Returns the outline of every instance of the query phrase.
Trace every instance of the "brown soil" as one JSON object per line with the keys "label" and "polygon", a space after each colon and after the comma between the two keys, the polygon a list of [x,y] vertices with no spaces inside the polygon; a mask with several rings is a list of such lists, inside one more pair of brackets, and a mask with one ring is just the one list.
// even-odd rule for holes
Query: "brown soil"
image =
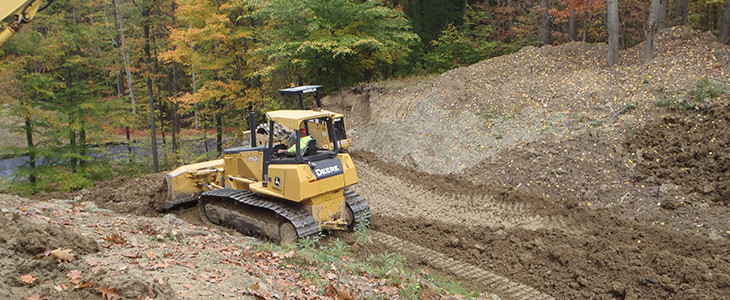
{"label": "brown soil", "polygon": [[156,216],[161,215],[155,210],[156,206],[164,200],[167,191],[164,179],[164,173],[157,173],[143,176],[139,178],[119,177],[106,181],[96,183],[93,187],[76,192],[64,193],[65,192],[42,193],[33,198],[40,200],[63,199],[75,199],[78,201],[90,201],[95,203],[101,208],[114,210],[115,212],[131,214],[141,216]]}
{"label": "brown soil", "polygon": [[[147,296],[166,300],[171,291],[169,286],[148,283],[138,277],[104,272],[95,272],[86,262],[75,258],[97,253],[101,249],[94,239],[84,236],[58,225],[48,223],[43,215],[49,212],[26,206],[25,215],[40,217],[39,221],[31,221],[22,216],[18,212],[7,215],[0,215],[0,266],[2,266],[0,286],[0,299],[23,299],[32,295],[41,295],[49,299],[81,299],[98,298],[101,294],[97,287],[103,287],[113,289],[125,299],[136,299]],[[48,252],[55,249],[68,250],[75,256],[71,261],[60,261]],[[66,275],[75,270],[81,272],[80,282],[72,283]],[[32,275],[30,282],[23,282],[22,276]],[[94,284],[86,287],[75,288],[76,285],[82,285],[87,282]],[[4,204],[8,204],[4,198]]]}
{"label": "brown soil", "polygon": [[716,107],[707,112],[688,115],[677,114],[664,117],[638,131],[627,140],[628,151],[635,156],[636,171],[633,179],[637,182],[644,182],[648,185],[662,185],[671,184],[678,185],[682,193],[690,197],[675,200],[670,206],[682,205],[699,201],[716,202],[726,205],[730,204],[730,149],[730,109],[726,107]]}
{"label": "brown soil", "polygon": [[[494,272],[518,282],[527,283],[540,290],[561,299],[576,298],[639,298],[674,299],[721,298],[730,292],[730,244],[727,240],[715,241],[706,238],[659,227],[639,224],[614,215],[607,211],[578,206],[576,201],[551,201],[535,193],[497,186],[475,185],[464,177],[444,175],[432,175],[397,167],[380,161],[371,154],[357,154],[358,168],[366,170],[372,168],[388,178],[372,182],[368,174],[362,173],[358,192],[367,197],[376,211],[373,220],[373,228]],[[409,194],[393,193],[384,199],[374,187],[377,183],[404,192],[417,191],[423,199],[400,200]],[[502,207],[501,216],[493,214],[483,207]],[[482,219],[467,217],[476,210]],[[401,214],[398,210],[409,211],[408,217]],[[449,199],[448,203],[443,203],[442,198]],[[556,222],[561,226],[550,225]]]}

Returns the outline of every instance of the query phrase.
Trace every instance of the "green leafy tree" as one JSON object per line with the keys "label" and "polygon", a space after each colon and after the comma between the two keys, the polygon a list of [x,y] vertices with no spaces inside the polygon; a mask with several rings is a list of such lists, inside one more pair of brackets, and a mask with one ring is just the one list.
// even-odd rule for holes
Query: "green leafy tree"
{"label": "green leafy tree", "polygon": [[256,52],[267,66],[257,73],[262,76],[279,76],[291,82],[304,83],[321,83],[332,89],[336,89],[359,82],[377,79],[385,68],[404,58],[410,51],[410,47],[419,41],[418,36],[412,32],[408,21],[402,11],[388,7],[378,0],[361,1],[347,0],[277,0],[263,2],[254,17],[265,25],[260,32],[261,39]]}
{"label": "green leafy tree", "polygon": [[494,26],[489,24],[489,19],[485,12],[469,9],[461,25],[457,26],[450,24],[442,31],[438,39],[431,42],[433,48],[424,58],[427,71],[434,73],[438,73],[446,71],[456,67],[473,64],[482,60],[512,52],[517,48],[505,45],[496,40]]}

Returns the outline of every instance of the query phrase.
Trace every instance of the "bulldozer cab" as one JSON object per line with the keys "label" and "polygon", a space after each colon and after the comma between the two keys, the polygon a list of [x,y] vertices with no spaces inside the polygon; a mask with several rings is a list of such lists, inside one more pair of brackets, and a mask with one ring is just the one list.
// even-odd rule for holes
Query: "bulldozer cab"
{"label": "bulldozer cab", "polygon": [[[319,148],[330,150],[334,149],[335,141],[329,142],[325,142],[317,136],[327,136],[327,131],[338,137],[336,143],[340,151],[349,152],[350,141],[347,137],[345,123],[345,116],[341,114],[323,109],[320,92],[323,86],[315,85],[305,85],[279,90],[279,93],[285,97],[294,98],[298,99],[299,109],[325,113],[329,116],[332,122],[332,128],[328,130],[324,124],[313,122],[318,125],[308,126],[308,131],[311,136],[316,138],[318,143]],[[310,102],[312,106],[307,106]],[[296,130],[298,128],[292,127]]]}
{"label": "bulldozer cab", "polygon": [[[273,133],[269,135],[268,152],[267,158],[273,163],[303,163],[331,158],[335,156],[339,153],[340,149],[336,141],[339,141],[338,132],[335,128],[331,113],[306,110],[282,110],[266,113],[270,123],[270,127],[274,127],[277,122],[285,127],[293,129],[294,140],[286,145],[281,144],[275,145]],[[292,146],[294,150],[294,155],[277,155],[278,150],[288,148]],[[301,143],[302,138],[301,129],[310,134],[311,140],[306,144]]]}

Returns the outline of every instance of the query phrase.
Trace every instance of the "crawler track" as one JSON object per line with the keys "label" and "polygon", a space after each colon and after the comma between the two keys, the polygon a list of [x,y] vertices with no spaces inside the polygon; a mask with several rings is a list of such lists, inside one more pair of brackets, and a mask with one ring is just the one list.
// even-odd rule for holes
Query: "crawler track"
{"label": "crawler track", "polygon": [[[250,191],[230,189],[221,189],[204,192],[199,199],[199,207],[204,207],[208,204],[215,204],[218,209],[226,209],[231,210],[224,216],[230,216],[234,213],[240,215],[249,215],[249,211],[245,211],[245,207],[225,205],[232,203],[238,203],[252,207],[262,209],[270,214],[267,218],[272,219],[280,218],[289,222],[294,226],[298,239],[310,238],[315,239],[319,236],[321,229],[309,212],[298,205],[294,203],[289,203],[273,198],[260,195]],[[252,228],[245,230],[253,224],[229,224],[241,220],[234,217],[225,217],[218,221],[218,222],[228,226],[264,235],[266,231],[262,228]],[[277,237],[265,236],[269,238],[278,239]]]}
{"label": "crawler track", "polygon": [[368,203],[365,198],[351,190],[346,189],[344,193],[345,201],[348,206],[353,211],[354,219],[353,229],[357,227],[362,222],[365,226],[369,225],[371,216],[371,212],[370,207]]}
{"label": "crawler track", "polygon": [[433,268],[439,269],[453,274],[458,277],[476,282],[484,286],[491,292],[503,299],[516,299],[520,300],[537,299],[556,299],[553,297],[543,293],[529,286],[519,283],[511,281],[504,277],[482,269],[476,266],[453,259],[443,254],[377,231],[370,231],[373,241],[384,245],[394,251],[419,257]]}

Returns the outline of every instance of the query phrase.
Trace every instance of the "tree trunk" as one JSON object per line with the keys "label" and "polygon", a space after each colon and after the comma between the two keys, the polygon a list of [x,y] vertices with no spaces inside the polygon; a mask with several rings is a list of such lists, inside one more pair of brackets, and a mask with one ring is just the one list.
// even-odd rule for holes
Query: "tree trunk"
{"label": "tree trunk", "polygon": [[[128,158],[131,163],[132,159],[132,150],[131,145],[130,128],[129,126],[125,126],[125,131],[127,143],[128,157]],[[120,70],[117,83],[118,95],[120,97],[121,97],[125,94],[123,79],[123,70],[120,69]]]}
{"label": "tree trunk", "polygon": [[[87,162],[87,157],[86,159],[87,151],[87,143],[85,125],[86,125],[84,120],[81,120],[80,124],[79,139],[80,149],[80,153],[83,158],[81,159],[80,164],[81,167],[85,167]],[[83,117],[83,113],[82,111],[82,115]]]}
{"label": "tree trunk", "polygon": [[577,15],[574,9],[571,9],[569,19],[569,37],[571,41],[576,41],[578,40],[577,19]]}
{"label": "tree trunk", "polygon": [[647,25],[645,28],[645,43],[643,59],[644,63],[647,63],[653,59],[655,55],[655,47],[654,42],[657,31],[657,23],[659,15],[659,11],[661,8],[661,0],[651,0],[651,4],[650,9]]}
{"label": "tree trunk", "polygon": [[[178,104],[176,101],[172,101],[171,112],[172,121],[171,119],[172,127],[172,150],[175,155],[178,151],[178,143],[177,136],[179,132],[179,119],[177,111],[178,111]],[[177,71],[178,73],[178,66],[177,62],[173,62],[172,78],[173,80],[173,97],[179,96],[179,85]]]}
{"label": "tree trunk", "polygon": [[718,37],[720,41],[726,44],[730,44],[730,0],[726,0],[725,2],[723,14],[721,23]]}
{"label": "tree trunk", "polygon": [[676,0],[676,19],[677,25],[683,26],[687,26],[688,22],[689,0]]}
{"label": "tree trunk", "polygon": [[492,9],[490,5],[489,0],[483,0],[482,2],[483,8],[484,6],[484,11],[488,19],[488,24],[493,25],[494,25],[493,18]]}
{"label": "tree trunk", "polygon": [[[172,118],[171,122],[172,132],[172,150],[173,154],[178,154],[178,141],[179,127],[178,108],[178,104],[176,101],[172,101],[171,112]],[[180,95],[179,90],[178,69],[178,65],[177,61],[173,61],[172,78],[172,95],[174,99]],[[176,22],[175,11],[177,10],[178,6],[175,0],[172,0],[172,10],[171,14],[173,19],[173,27]]]}
{"label": "tree trunk", "polygon": [[608,63],[610,66],[618,64],[619,60],[619,42],[620,26],[619,17],[618,0],[607,0],[607,14],[608,18],[607,22],[608,42],[609,53],[608,54]]}
{"label": "tree trunk", "polygon": [[219,98],[217,101],[216,99],[216,111],[215,115],[216,131],[216,149],[219,154],[219,155],[223,153],[222,136],[222,104]]}
{"label": "tree trunk", "polygon": [[[77,153],[76,131],[74,130],[75,116],[73,112],[70,112],[68,116],[69,120],[68,121],[69,127],[68,125],[69,130],[68,135],[70,152]],[[70,160],[71,169],[75,174],[78,161],[75,155]]]}
{"label": "tree trunk", "polygon": [[540,0],[539,3],[541,10],[542,19],[541,19],[543,42],[544,45],[550,45],[552,42],[552,36],[550,24],[549,9],[549,0]]}
{"label": "tree trunk", "polygon": [[[195,65],[191,65],[192,73],[192,89],[194,95],[197,91],[197,80],[196,76]],[[195,123],[194,127],[195,129],[199,129],[199,117],[198,104],[194,102],[194,123]],[[195,52],[194,45],[192,44],[190,45],[191,51],[191,52]],[[191,25],[190,28],[192,28]]]}
{"label": "tree trunk", "polygon": [[[159,166],[156,133],[155,107],[153,91],[153,84],[151,76],[152,72],[152,60],[150,46],[150,25],[146,23],[143,27],[145,42],[144,50],[146,58],[148,73],[146,80],[149,100],[150,124],[151,145],[153,160],[153,167],[155,172],[159,172]],[[143,13],[144,18],[149,16],[149,10],[145,10]],[[149,22],[149,20],[145,21]]]}
{"label": "tree trunk", "polygon": [[658,13],[658,17],[656,25],[657,31],[660,31],[666,28],[667,24],[667,19],[668,1],[670,0],[660,0],[660,7]]}
{"label": "tree trunk", "polygon": [[118,6],[117,2],[122,0],[112,0],[113,8],[114,13],[117,20],[117,28],[119,32],[119,45],[121,49],[122,53],[122,58],[126,74],[132,108],[132,114],[136,115],[136,101],[133,90],[133,82],[130,67],[130,62],[129,55],[128,51],[125,46],[124,29],[123,17],[121,13],[117,7]]}
{"label": "tree trunk", "polygon": [[36,152],[32,133],[33,129],[32,124],[30,117],[25,117],[25,127],[26,139],[28,150],[30,172],[29,179],[30,183],[35,187],[37,179],[35,174],[36,170],[35,171],[36,165]]}

